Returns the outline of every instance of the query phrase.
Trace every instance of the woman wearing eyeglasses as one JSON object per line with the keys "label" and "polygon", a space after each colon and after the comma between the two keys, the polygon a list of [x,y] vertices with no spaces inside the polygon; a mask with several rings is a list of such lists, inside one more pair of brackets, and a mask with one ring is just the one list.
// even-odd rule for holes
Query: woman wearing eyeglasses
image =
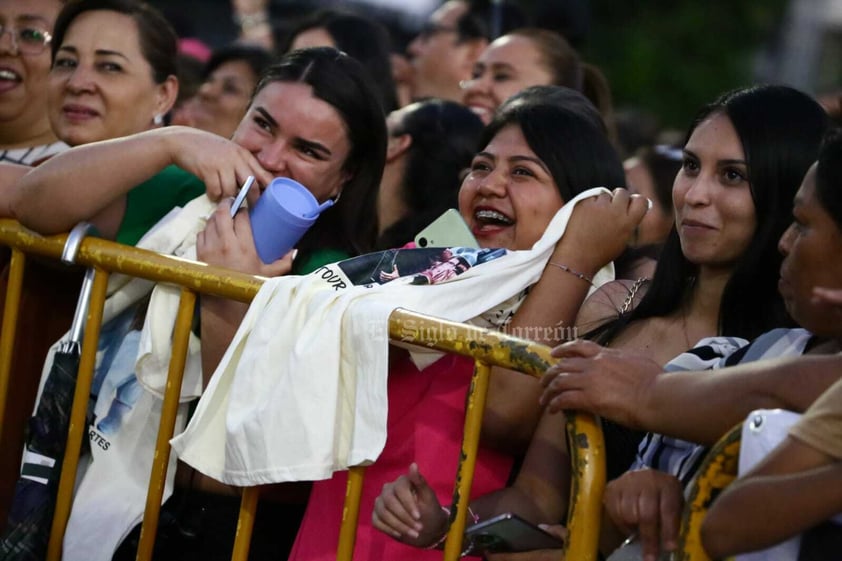
{"label": "woman wearing eyeglasses", "polygon": [[[33,146],[49,145],[58,139],[71,146],[121,137],[156,127],[173,104],[178,90],[175,65],[177,37],[161,14],[139,0],[0,0],[0,147],[25,146],[9,143],[5,132],[15,130]],[[21,450],[20,428],[30,413],[47,348],[69,328],[81,278],[30,260],[27,265],[26,289],[21,302],[21,320],[17,326],[17,351],[14,365],[15,385],[12,422],[4,422],[0,447],[4,450]],[[101,233],[125,244],[134,245],[149,228],[176,206],[181,206],[206,191],[199,178],[171,166],[118,199],[106,210],[84,214],[80,219],[97,220]],[[26,165],[0,163],[0,218],[13,216],[10,206],[18,178],[32,169]],[[17,463],[14,452],[0,456],[0,514],[3,520],[10,486]],[[89,185],[67,181],[61,186],[78,198]],[[0,298],[5,277],[0,271]],[[36,159],[21,162],[32,166]],[[16,121],[9,116],[19,114]]]}
{"label": "woman wearing eyeglasses", "polygon": [[[67,148],[66,144],[58,140],[51,128],[47,114],[47,84],[50,67],[49,36],[62,5],[62,0],[0,0],[0,217],[9,215],[10,186],[33,165]],[[15,385],[14,399],[8,400],[7,414],[0,428],[0,475],[0,520],[5,520],[20,464],[17,452],[22,449],[22,427],[31,413],[31,405],[47,346],[66,330],[73,308],[73,295],[68,293],[65,306],[45,300],[39,289],[30,286],[49,276],[55,281],[54,270],[39,276],[30,264],[27,268],[27,286],[22,295],[21,312],[13,369],[19,378]],[[7,274],[8,254],[0,255],[0,306],[4,299]],[[68,320],[66,324],[53,322],[57,315]],[[42,345],[35,342],[42,333]],[[56,292],[47,290],[44,294],[50,295]],[[77,293],[78,281],[74,280]]]}
{"label": "woman wearing eyeglasses", "polygon": [[47,82],[50,69],[50,54],[49,47],[54,21],[63,4],[60,0],[0,0],[0,162],[32,165],[66,148],[66,144],[58,140],[50,125],[47,114]]}

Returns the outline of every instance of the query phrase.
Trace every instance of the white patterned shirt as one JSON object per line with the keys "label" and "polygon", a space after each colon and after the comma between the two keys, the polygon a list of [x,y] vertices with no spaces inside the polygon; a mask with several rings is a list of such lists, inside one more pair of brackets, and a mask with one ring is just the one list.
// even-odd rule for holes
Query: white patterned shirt
{"label": "white patterned shirt", "polygon": [[[810,332],[800,328],[792,329],[778,328],[761,335],[750,343],[741,338],[717,337],[702,339],[695,347],[673,359],[665,367],[665,371],[691,371],[715,369],[772,358],[799,356],[803,354],[813,336]],[[647,433],[640,444],[637,458],[630,469],[650,468],[674,475],[686,486],[692,478],[707,451],[707,447],[691,442],[654,433]]]}
{"label": "white patterned shirt", "polygon": [[58,141],[54,143],[30,147],[0,150],[0,162],[3,162],[33,166],[39,163],[43,160],[68,149],[68,145],[61,141]]}

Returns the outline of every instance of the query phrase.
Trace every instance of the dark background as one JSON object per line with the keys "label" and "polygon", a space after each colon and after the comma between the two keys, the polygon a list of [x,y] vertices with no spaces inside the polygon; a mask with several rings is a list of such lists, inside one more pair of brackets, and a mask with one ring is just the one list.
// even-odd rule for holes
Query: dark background
{"label": "dark background", "polygon": [[[810,4],[811,0],[547,0],[519,0],[520,4],[544,26],[563,32],[586,60],[599,66],[609,79],[616,108],[640,110],[657,116],[662,125],[682,129],[687,125],[698,108],[724,91],[758,81],[788,83],[813,94],[842,89],[842,25],[805,31],[809,35],[800,39],[787,34],[792,22],[793,7],[799,4]],[[199,37],[211,45],[222,45],[236,39],[237,28],[232,20],[229,0],[150,0],[171,18],[181,35]],[[298,16],[319,7],[330,6],[357,10],[386,24],[394,33],[395,48],[402,49],[423,22],[424,15],[413,16],[356,1],[304,0],[272,0],[269,11],[277,36],[282,36]],[[809,57],[795,61],[803,70],[799,76],[785,70],[787,56],[792,59],[792,43],[802,43],[808,38],[818,42]],[[435,0],[425,0],[429,7],[428,12],[436,6]],[[842,4],[842,0],[827,1]]]}

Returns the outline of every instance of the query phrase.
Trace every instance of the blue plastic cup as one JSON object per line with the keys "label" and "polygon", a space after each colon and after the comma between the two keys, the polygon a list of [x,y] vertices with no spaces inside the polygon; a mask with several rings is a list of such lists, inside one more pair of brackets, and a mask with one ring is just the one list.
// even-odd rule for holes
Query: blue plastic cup
{"label": "blue plastic cup", "polygon": [[331,199],[321,205],[306,187],[290,178],[281,177],[273,180],[260,197],[249,213],[255,246],[260,259],[267,264],[271,263],[282,257],[291,250],[316,220],[321,212],[334,204]]}

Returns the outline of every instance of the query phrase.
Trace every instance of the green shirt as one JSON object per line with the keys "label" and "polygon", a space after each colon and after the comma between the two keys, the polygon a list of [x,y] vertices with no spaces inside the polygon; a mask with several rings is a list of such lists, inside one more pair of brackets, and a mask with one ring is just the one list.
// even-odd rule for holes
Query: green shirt
{"label": "green shirt", "polygon": [[334,249],[320,249],[311,253],[309,257],[302,262],[295,261],[293,265],[292,274],[305,275],[310,273],[322,266],[327,264],[336,262],[347,259],[350,257],[346,252]]}
{"label": "green shirt", "polygon": [[175,207],[180,207],[205,192],[205,186],[197,177],[175,166],[168,166],[151,178],[130,190],[127,195],[125,214],[116,237],[117,242],[128,245],[135,245],[147,231]]}

